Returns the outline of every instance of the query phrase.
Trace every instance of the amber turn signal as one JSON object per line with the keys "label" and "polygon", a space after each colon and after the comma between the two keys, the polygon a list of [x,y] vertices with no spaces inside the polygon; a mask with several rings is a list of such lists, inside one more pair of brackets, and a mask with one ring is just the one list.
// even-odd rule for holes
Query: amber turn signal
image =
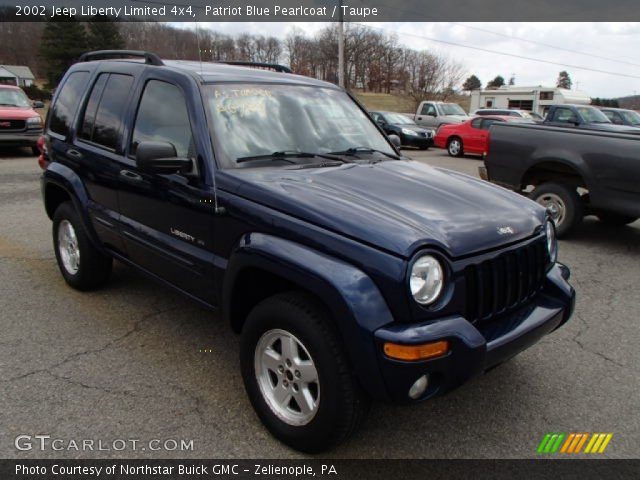
{"label": "amber turn signal", "polygon": [[448,341],[443,340],[431,343],[415,345],[402,345],[388,342],[384,344],[384,352],[388,357],[399,360],[408,361],[415,361],[424,360],[441,356],[447,353],[450,347]]}

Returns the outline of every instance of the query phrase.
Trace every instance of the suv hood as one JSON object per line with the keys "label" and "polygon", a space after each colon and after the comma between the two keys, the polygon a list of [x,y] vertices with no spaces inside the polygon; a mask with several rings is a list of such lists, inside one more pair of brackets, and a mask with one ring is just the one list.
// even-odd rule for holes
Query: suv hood
{"label": "suv hood", "polygon": [[224,170],[240,182],[236,194],[333,231],[404,257],[409,257],[420,247],[429,245],[441,247],[454,258],[506,244],[529,237],[544,220],[544,208],[526,198],[502,188],[460,173],[432,167],[413,161],[385,161],[373,164],[346,164],[342,166],[312,169],[259,168]]}
{"label": "suv hood", "polygon": [[0,119],[9,120],[24,120],[33,117],[40,115],[31,108],[27,107],[22,107],[0,106]]}

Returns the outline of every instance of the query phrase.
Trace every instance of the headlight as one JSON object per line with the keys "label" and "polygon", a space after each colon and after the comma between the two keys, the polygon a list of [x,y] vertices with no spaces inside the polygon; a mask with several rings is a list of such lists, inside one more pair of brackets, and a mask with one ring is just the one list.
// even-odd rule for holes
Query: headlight
{"label": "headlight", "polygon": [[440,262],[434,257],[430,255],[423,255],[413,262],[409,281],[411,293],[415,301],[423,305],[428,305],[436,301],[442,290],[444,279],[444,273]]}
{"label": "headlight", "polygon": [[557,260],[558,249],[556,236],[555,231],[555,226],[551,220],[547,220],[545,226],[545,230],[547,241],[547,247],[551,263],[555,263]]}
{"label": "headlight", "polygon": [[31,117],[26,120],[26,125],[29,126],[33,127],[36,126],[42,126],[42,118],[39,116],[35,117]]}
{"label": "headlight", "polygon": [[404,128],[402,128],[402,133],[406,135],[413,136],[418,136],[418,133],[412,130]]}

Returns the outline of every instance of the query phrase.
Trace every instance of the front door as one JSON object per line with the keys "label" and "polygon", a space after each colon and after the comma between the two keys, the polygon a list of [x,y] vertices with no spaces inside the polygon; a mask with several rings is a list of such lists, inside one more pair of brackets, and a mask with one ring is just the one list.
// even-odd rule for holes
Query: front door
{"label": "front door", "polygon": [[[212,248],[212,210],[202,176],[196,143],[193,134],[194,116],[187,102],[184,88],[190,88],[159,78],[148,77],[141,87],[141,93],[129,141],[127,164],[123,164],[120,173],[121,190],[119,196],[123,234],[129,258],[136,264],[184,291],[209,303],[214,303]],[[135,163],[136,146],[145,141],[161,141],[171,143],[175,148],[177,157],[193,159],[193,167],[191,172],[183,174],[163,174],[151,173],[140,170]]]}

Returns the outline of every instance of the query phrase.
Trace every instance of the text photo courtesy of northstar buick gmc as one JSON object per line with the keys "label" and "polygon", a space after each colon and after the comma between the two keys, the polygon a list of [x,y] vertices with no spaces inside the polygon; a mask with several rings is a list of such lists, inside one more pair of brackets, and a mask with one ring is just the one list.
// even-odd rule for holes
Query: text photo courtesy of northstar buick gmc
{"label": "text photo courtesy of northstar buick gmc", "polygon": [[543,207],[522,196],[473,177],[404,159],[363,107],[345,91],[330,83],[288,73],[286,68],[270,65],[271,71],[221,63],[166,61],[149,52],[86,53],[65,75],[54,97],[45,131],[46,168],[42,176],[43,205],[52,223],[52,241],[61,275],[70,286],[81,291],[99,287],[108,281],[114,259],[135,267],[161,283],[174,288],[219,314],[240,337],[240,369],[249,399],[266,428],[281,441],[300,451],[319,452],[338,444],[354,432],[365,417],[372,400],[412,404],[443,394],[521,352],[564,324],[572,315],[575,299],[568,268],[558,262],[554,225]]}

